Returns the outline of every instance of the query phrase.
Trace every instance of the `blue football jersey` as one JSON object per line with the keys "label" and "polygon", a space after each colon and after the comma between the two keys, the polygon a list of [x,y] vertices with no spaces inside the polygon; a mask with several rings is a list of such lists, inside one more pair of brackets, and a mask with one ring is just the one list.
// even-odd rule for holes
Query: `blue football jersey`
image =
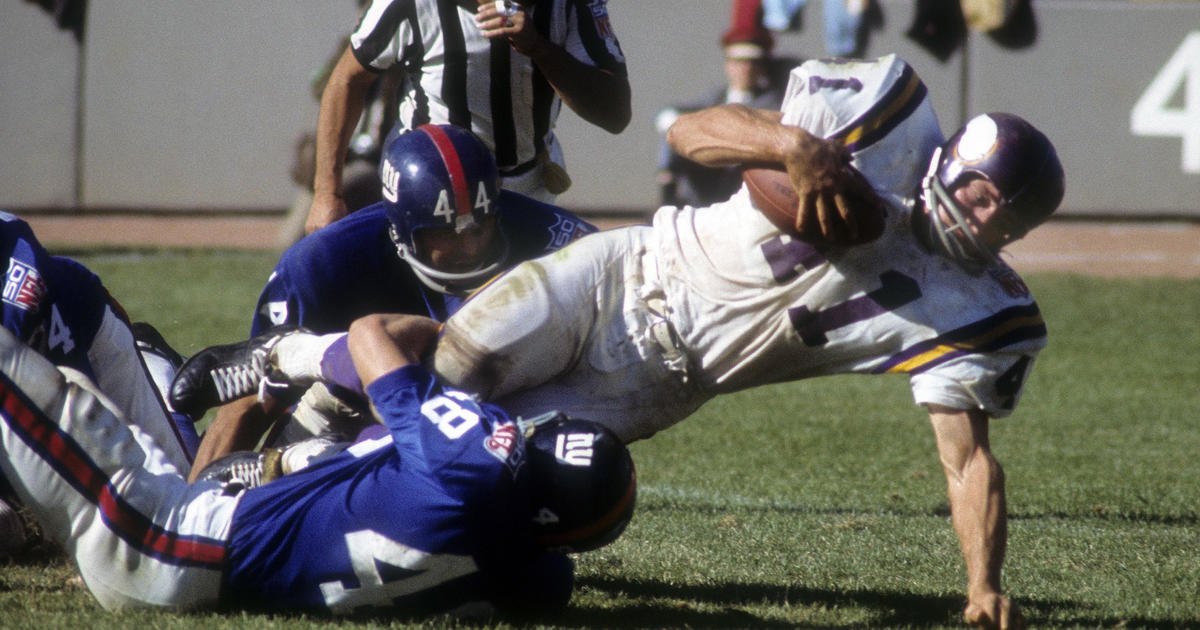
{"label": "blue football jersey", "polygon": [[482,601],[521,608],[566,604],[573,586],[573,568],[569,558],[537,548],[526,530],[530,504],[522,471],[526,442],[509,416],[498,408],[441,385],[421,366],[407,366],[378,379],[366,389],[389,432],[375,439],[362,440],[339,455],[246,492],[232,520],[226,594],[228,603],[251,607],[322,609],[341,614],[382,606],[422,613],[450,610],[462,604]]}
{"label": "blue football jersey", "polygon": [[[251,336],[257,335],[275,325],[296,323],[318,333],[345,331],[356,318],[373,313],[402,313],[424,315],[442,322],[461,305],[462,298],[439,293],[422,284],[407,263],[400,259],[389,236],[385,205],[381,202],[358,211],[300,240],[283,254],[260,296],[252,323]],[[596,231],[595,227],[563,209],[503,189],[498,196],[499,227],[510,246],[508,266],[549,253],[585,234]]]}
{"label": "blue football jersey", "polygon": [[95,378],[88,354],[107,306],[111,305],[120,313],[119,307],[111,299],[98,277],[75,260],[50,255],[39,242],[26,222],[8,213],[0,212],[0,257],[6,259],[2,301],[3,325],[21,340],[55,364],[75,368]]}

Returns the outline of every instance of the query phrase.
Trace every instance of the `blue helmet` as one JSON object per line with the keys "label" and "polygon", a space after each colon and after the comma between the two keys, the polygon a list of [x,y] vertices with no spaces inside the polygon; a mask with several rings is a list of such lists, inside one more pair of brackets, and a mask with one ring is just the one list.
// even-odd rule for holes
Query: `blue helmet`
{"label": "blue helmet", "polygon": [[[934,153],[927,174],[922,183],[922,196],[927,212],[930,240],[941,252],[958,261],[970,263],[990,263],[998,260],[998,253],[985,245],[970,228],[962,210],[952,195],[956,189],[976,178],[986,179],[996,186],[1003,200],[1001,210],[1005,215],[1005,225],[1010,226],[1004,243],[1018,239],[1047,219],[1058,206],[1064,196],[1064,172],[1054,147],[1046,136],[1021,117],[1005,113],[989,113],[974,117]],[[948,222],[942,218],[939,208],[952,218]]]}
{"label": "blue helmet", "polygon": [[637,483],[633,460],[627,448],[612,431],[597,423],[579,419],[569,419],[560,412],[551,412],[528,420],[519,420],[518,424],[527,436],[526,447],[531,489],[531,519],[535,541],[546,548],[566,552],[579,552],[597,549],[617,539],[631,519],[636,501]]}
{"label": "blue helmet", "polygon": [[449,272],[431,267],[417,249],[414,234],[423,229],[451,229],[458,233],[479,225],[498,212],[499,175],[493,154],[477,136],[468,130],[450,125],[427,124],[410,131],[397,127],[388,134],[380,162],[380,177],[387,216],[391,225],[391,235],[399,254],[427,286],[444,293],[460,294],[470,291],[498,272],[507,254],[507,242],[496,248],[495,260],[484,261],[477,269],[465,272]]}

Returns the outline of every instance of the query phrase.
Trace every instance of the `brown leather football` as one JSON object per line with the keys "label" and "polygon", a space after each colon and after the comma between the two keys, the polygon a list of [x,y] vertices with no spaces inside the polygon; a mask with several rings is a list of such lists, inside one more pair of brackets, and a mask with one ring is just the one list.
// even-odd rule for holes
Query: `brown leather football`
{"label": "brown leather football", "polygon": [[836,198],[837,208],[832,216],[826,218],[827,225],[822,226],[815,213],[815,206],[808,210],[814,214],[806,217],[804,232],[799,231],[800,200],[787,173],[782,167],[756,167],[745,169],[743,175],[752,203],[777,227],[784,233],[811,243],[838,246],[851,246],[869,242],[879,237],[884,229],[886,212],[884,204],[864,177],[857,170],[847,165],[841,194]]}
{"label": "brown leather football", "polygon": [[781,168],[763,167],[755,167],[744,170],[742,177],[747,186],[752,203],[781,230],[790,235],[798,236],[796,227],[799,199],[786,171]]}

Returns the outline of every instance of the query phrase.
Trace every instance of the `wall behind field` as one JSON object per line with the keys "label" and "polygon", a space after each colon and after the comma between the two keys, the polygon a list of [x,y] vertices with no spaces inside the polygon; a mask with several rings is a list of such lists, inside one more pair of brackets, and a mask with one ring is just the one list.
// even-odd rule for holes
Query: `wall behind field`
{"label": "wall behind field", "polygon": [[[315,126],[317,107],[308,82],[358,18],[355,1],[231,0],[205,3],[177,0],[142,3],[89,0],[84,44],[56,27],[51,16],[29,1],[6,3],[0,26],[0,138],[6,150],[0,165],[0,208],[144,209],[270,211],[285,208],[296,194],[288,175],[296,136]],[[1057,144],[1069,177],[1064,213],[1200,216],[1200,2],[1127,2],[1123,0],[1033,0],[1037,33],[1030,44],[1015,46],[978,33],[942,60],[905,34],[916,17],[912,0],[876,0],[875,20],[868,34],[866,56],[896,52],[911,62],[929,86],[944,129],[951,132],[968,115],[993,109],[1020,113],[1046,131]],[[571,209],[649,211],[655,203],[654,168],[658,139],[653,124],[656,111],[672,103],[693,98],[721,83],[719,38],[730,12],[727,0],[609,0],[611,19],[627,56],[634,93],[634,118],[626,132],[613,137],[564,110],[558,126],[575,186],[559,199]],[[777,53],[801,58],[824,56],[821,0],[808,0],[800,30],[779,35]]]}

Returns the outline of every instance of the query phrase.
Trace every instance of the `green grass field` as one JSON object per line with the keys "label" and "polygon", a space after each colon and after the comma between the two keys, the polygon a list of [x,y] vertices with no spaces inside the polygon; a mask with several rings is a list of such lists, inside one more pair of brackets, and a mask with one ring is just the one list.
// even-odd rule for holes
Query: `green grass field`
{"label": "green grass field", "polygon": [[[904,377],[841,377],[762,388],[716,400],[683,424],[633,446],[641,485],[638,511],[624,538],[604,550],[578,557],[578,592],[570,611],[551,619],[492,621],[488,627],[958,628],[966,578],[949,519],[943,479],[925,414],[913,405]],[[1033,628],[1200,628],[1200,299],[1200,280],[1105,280],[1061,274],[1027,277],[1047,319],[1052,342],[1037,364],[1016,415],[993,425],[993,448],[1006,469],[1011,520],[1006,588],[1024,608]],[[134,319],[151,320],[184,353],[246,335],[252,305],[274,259],[272,255],[231,252],[99,252],[76,256],[100,274]],[[311,628],[331,625],[326,619],[242,614],[104,613],[77,583],[66,560],[39,551],[0,567],[0,628]],[[475,627],[443,620],[414,624],[377,618],[336,622],[339,627]]]}

